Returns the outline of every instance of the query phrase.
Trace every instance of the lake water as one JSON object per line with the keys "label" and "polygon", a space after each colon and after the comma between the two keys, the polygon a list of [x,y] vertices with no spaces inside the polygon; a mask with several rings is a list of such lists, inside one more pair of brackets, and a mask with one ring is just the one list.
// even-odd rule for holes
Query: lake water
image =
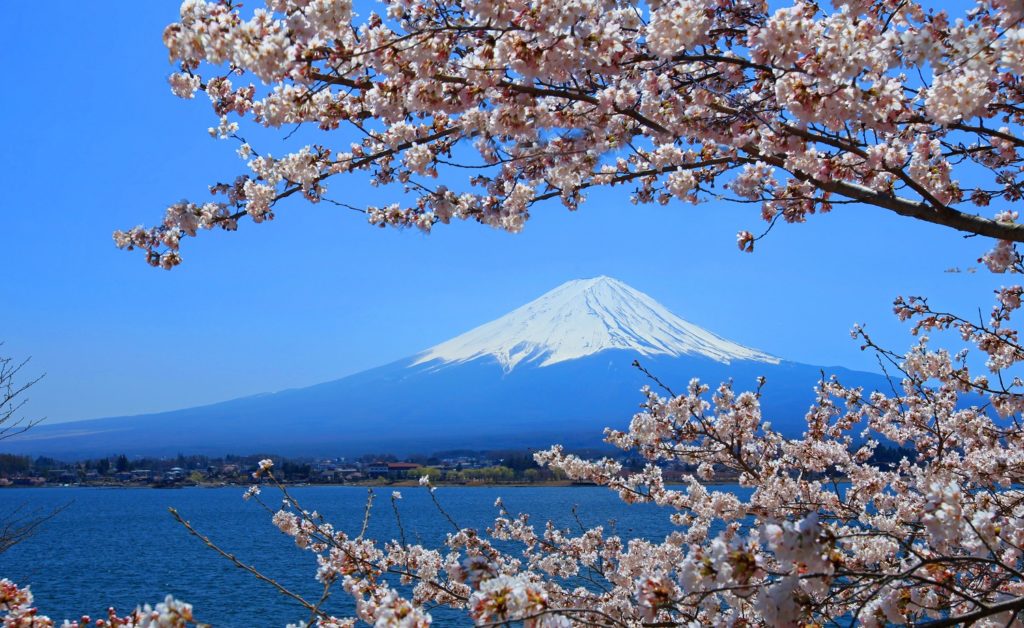
{"label": "lake water", "polygon": [[[174,521],[166,509],[174,507],[201,532],[223,548],[314,602],[322,591],[314,578],[316,567],[314,554],[300,550],[271,524],[269,515],[255,503],[242,501],[243,487],[175,489],[57,488],[0,490],[0,515],[18,506],[49,509],[66,504],[67,508],[41,528],[35,536],[0,555],[0,575],[21,585],[30,584],[40,612],[59,620],[84,613],[102,617],[110,604],[125,612],[144,602],[156,603],[169,594],[193,604],[197,619],[223,627],[281,626],[309,618],[302,607],[219,556]],[[510,512],[527,512],[539,530],[549,518],[562,528],[578,528],[571,511],[575,504],[585,526],[612,525],[624,537],[641,535],[659,540],[672,530],[667,511],[652,505],[625,505],[611,490],[595,487],[442,487],[437,490],[438,498],[459,525],[483,529],[493,523],[495,498],[501,496]],[[361,526],[367,489],[358,487],[296,487],[290,491],[306,509],[319,511],[337,527],[355,535]],[[407,539],[436,547],[451,527],[420,486],[399,489],[404,496],[399,505]],[[368,535],[378,540],[395,538],[399,535],[390,503],[391,488],[378,488]],[[341,588],[323,607],[338,616],[352,616],[353,604]],[[442,608],[431,611],[437,626],[466,626],[464,617]],[[279,502],[280,494],[266,489],[261,497],[273,508]]]}

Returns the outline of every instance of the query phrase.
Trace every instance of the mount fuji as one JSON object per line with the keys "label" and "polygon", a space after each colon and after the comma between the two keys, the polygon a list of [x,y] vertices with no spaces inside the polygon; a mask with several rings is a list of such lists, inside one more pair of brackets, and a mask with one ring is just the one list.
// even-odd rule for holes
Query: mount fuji
{"label": "mount fuji", "polygon": [[588,357],[607,350],[631,351],[639,355],[702,356],[725,364],[735,360],[747,360],[779,364],[779,359],[729,341],[679,318],[648,296],[615,279],[602,276],[592,279],[570,281],[504,316],[427,350],[414,359],[413,366],[436,363],[440,366],[464,363],[483,358],[494,358],[507,373],[522,363],[544,367],[563,362]]}
{"label": "mount fuji", "polygon": [[[642,399],[638,389],[651,381],[631,364],[637,359],[662,381],[682,388],[695,376],[713,386],[731,377],[739,390],[752,388],[759,374],[768,377],[761,404],[766,418],[785,434],[798,436],[823,368],[789,361],[736,343],[679,318],[650,297],[617,280],[601,277],[567,282],[510,313],[406,359],[327,383],[162,413],[39,426],[2,444],[7,452],[76,457],[126,453],[130,455],[172,455],[180,452],[212,454],[270,452],[285,455],[356,455],[369,452],[422,453],[445,449],[497,449],[547,446],[556,442],[575,448],[600,445],[603,427],[625,428]],[[839,376],[844,383],[878,391],[888,386],[883,376],[831,367],[825,371]]]}

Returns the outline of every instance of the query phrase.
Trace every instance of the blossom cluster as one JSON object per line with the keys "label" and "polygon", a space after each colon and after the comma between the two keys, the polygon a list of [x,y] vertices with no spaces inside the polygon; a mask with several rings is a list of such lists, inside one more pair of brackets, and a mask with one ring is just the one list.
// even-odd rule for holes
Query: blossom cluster
{"label": "blossom cluster", "polygon": [[[353,600],[354,615],[340,617],[296,595],[319,626],[421,627],[430,625],[438,607],[455,609],[476,625],[520,624],[530,628],[576,626],[668,626],[929,625],[1024,626],[1024,398],[1024,351],[1014,319],[1024,305],[1024,285],[1000,288],[988,316],[966,318],[933,308],[926,298],[896,298],[893,314],[908,323],[916,342],[902,355],[878,346],[862,326],[851,335],[877,354],[891,377],[891,390],[871,391],[822,375],[798,438],[784,437],[762,413],[761,395],[772,383],[759,378],[753,391],[739,391],[731,381],[713,387],[694,379],[682,391],[644,389],[644,403],[624,430],[606,430],[606,441],[644,463],[627,468],[616,459],[585,459],[557,446],[535,453],[535,460],[574,480],[606,487],[626,502],[660,506],[673,529],[660,539],[603,526],[563,529],[508,510],[499,498],[492,524],[484,530],[461,526],[441,506],[438,493],[425,475],[419,484],[451,524],[444,541],[434,547],[406,539],[374,540],[365,536],[373,501],[368,502],[361,531],[353,536],[300,505],[275,478],[271,459],[260,460],[254,480],[276,485],[285,495],[280,507],[268,507],[275,527],[317,558],[315,577],[327,594],[339,588]],[[113,610],[102,625],[183,627],[193,622],[191,607],[171,599],[120,618]],[[0,581],[0,617],[6,626],[48,626],[54,623],[34,609],[30,591],[5,580]],[[966,345],[959,353],[932,346],[932,335],[952,335]],[[662,471],[668,462],[686,471],[681,485],[668,484]],[[729,490],[707,482],[721,476],[735,478],[744,491]],[[885,461],[876,456],[881,446],[900,447],[901,459]],[[395,491],[390,502],[401,532],[402,494]],[[245,492],[245,498],[262,503],[258,484]]]}
{"label": "blossom cluster", "polygon": [[[1011,318],[1023,307],[1024,285],[1000,289],[988,320],[974,321],[932,309],[924,298],[900,298],[893,303],[896,316],[909,321],[917,342],[903,355],[880,348],[860,326],[852,334],[877,353],[894,377],[891,392],[871,392],[822,376],[799,438],[788,438],[775,431],[761,412],[762,378],[754,391],[738,392],[731,382],[712,387],[693,379],[681,394],[644,389],[645,403],[625,430],[606,430],[606,442],[646,461],[643,466],[628,469],[613,459],[585,460],[556,445],[535,455],[537,463],[558,469],[571,479],[607,487],[626,502],[661,506],[674,529],[662,538],[626,534],[604,526],[563,529],[508,510],[499,497],[493,522],[485,531],[461,526],[443,509],[427,476],[419,483],[451,524],[444,541],[435,548],[401,538],[378,541],[365,537],[373,493],[359,535],[346,533],[300,505],[274,477],[272,461],[261,461],[256,477],[284,491],[281,507],[268,507],[275,527],[317,558],[316,578],[327,591],[337,586],[354,600],[354,616],[339,617],[308,601],[307,608],[319,626],[418,627],[432,625],[434,608],[458,609],[475,626],[521,624],[529,628],[581,626],[714,626],[937,625],[1022,626],[1024,598],[1024,381],[1009,374],[1024,358]],[[966,350],[955,354],[931,347],[928,335],[950,331],[986,356],[980,371],[971,366]],[[666,462],[689,470],[681,485],[669,485],[662,474]],[[8,606],[28,612],[23,590],[12,587],[4,593]],[[904,457],[887,463],[874,457],[880,445],[900,446]],[[747,491],[730,490],[707,483],[723,474],[735,478]],[[401,493],[394,491],[390,502],[401,531]],[[246,492],[247,499],[260,498],[256,487]]]}
{"label": "blossom cluster", "polygon": [[[269,0],[249,13],[229,0],[184,0],[179,21],[167,27],[163,39],[178,70],[169,78],[172,93],[189,100],[205,92],[218,122],[208,130],[214,138],[237,138],[241,122],[276,128],[304,123],[322,129],[325,140],[278,157],[258,153],[246,142],[239,148],[247,173],[210,189],[225,200],[173,203],[159,225],[116,232],[118,247],[145,251],[149,263],[169,269],[180,263],[180,240],[203,229],[235,229],[243,218],[268,222],[283,199],[300,195],[312,203],[328,199],[328,185],[336,176],[362,171],[374,185],[398,185],[395,201],[379,208],[345,205],[366,213],[369,223],[431,230],[436,224],[468,219],[512,232],[522,229],[534,204],[552,198],[575,210],[594,186],[630,185],[636,203],[694,202],[710,197],[760,203],[765,221],[801,222],[840,203],[859,202],[1006,242],[986,261],[994,268],[1004,267],[1014,243],[1024,240],[1024,225],[1004,217],[1021,195],[1024,33],[1016,3],[976,0],[959,15],[929,10],[914,0],[834,0],[832,6],[803,0],[776,7],[759,0],[575,0],[555,3],[538,0],[382,0],[380,11],[358,16],[349,0]],[[751,251],[756,237],[744,230],[737,244]]]}
{"label": "blossom cluster", "polygon": [[95,626],[99,628],[187,628],[191,626],[201,626],[193,618],[191,605],[176,600],[171,596],[154,606],[147,604],[124,616],[119,616],[114,608],[108,609],[107,618],[92,618],[84,615],[77,620],[65,620],[57,625],[50,617],[39,614],[37,609],[33,606],[33,597],[29,587],[22,588],[7,579],[0,579],[0,619],[4,628],[48,628],[58,625],[63,628],[83,628],[87,626]]}

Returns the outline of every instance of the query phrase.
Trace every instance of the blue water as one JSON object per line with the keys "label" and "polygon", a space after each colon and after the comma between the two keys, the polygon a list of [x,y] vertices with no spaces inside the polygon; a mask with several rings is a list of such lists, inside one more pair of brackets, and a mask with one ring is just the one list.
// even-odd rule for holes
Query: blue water
{"label": "blue water", "polygon": [[[188,488],[175,490],[82,488],[0,489],[0,515],[19,505],[49,509],[65,504],[69,505],[30,539],[0,555],[0,575],[23,585],[30,584],[40,612],[59,620],[85,614],[100,616],[110,604],[125,612],[144,602],[156,603],[169,593],[192,604],[197,618],[219,627],[281,626],[309,618],[302,607],[215,553],[174,521],[166,509],[173,507],[214,542],[311,601],[317,601],[322,588],[315,580],[315,555],[299,549],[271,524],[269,515],[255,503],[241,500],[242,487]],[[612,491],[595,487],[491,488],[439,487],[437,497],[459,525],[484,529],[493,523],[495,498],[501,496],[510,512],[527,512],[539,530],[549,518],[562,528],[579,529],[571,510],[575,504],[583,524],[613,526],[623,537],[640,536],[661,539],[672,530],[667,511],[652,505],[624,505]],[[367,491],[364,487],[296,487],[290,491],[307,510],[317,510],[337,527],[355,535],[361,526]],[[452,528],[421,487],[403,488],[399,506],[407,540],[435,547]],[[368,532],[371,539],[390,539],[399,536],[388,488],[378,489]],[[352,601],[339,589],[323,607],[338,616],[352,616]],[[437,626],[466,626],[465,619],[444,608],[431,611]],[[280,502],[280,493],[265,489],[261,498],[273,508]]]}

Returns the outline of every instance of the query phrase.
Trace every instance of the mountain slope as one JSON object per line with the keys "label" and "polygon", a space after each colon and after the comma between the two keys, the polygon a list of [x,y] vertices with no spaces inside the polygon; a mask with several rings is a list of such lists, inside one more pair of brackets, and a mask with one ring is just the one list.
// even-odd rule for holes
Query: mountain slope
{"label": "mountain slope", "polygon": [[[327,383],[199,407],[135,417],[121,417],[37,427],[20,437],[3,442],[3,450],[68,457],[106,455],[113,453],[171,455],[181,452],[209,454],[271,452],[287,455],[351,455],[371,452],[412,453],[457,448],[543,447],[558,441],[569,446],[598,446],[604,427],[625,428],[642,399],[638,389],[651,382],[630,364],[637,358],[663,381],[682,390],[693,376],[713,385],[733,377],[739,390],[753,388],[758,374],[769,378],[763,399],[764,415],[787,434],[798,435],[822,368],[789,362],[731,342],[675,316],[653,299],[613,279],[602,277],[567,283],[503,317],[406,359]],[[879,375],[828,368],[846,383],[878,390],[886,384]]]}
{"label": "mountain slope", "polygon": [[778,364],[779,359],[729,341],[679,318],[648,296],[615,279],[603,276],[591,279],[570,281],[504,316],[427,350],[415,358],[414,365],[437,360],[444,364],[461,363],[487,356],[494,357],[507,372],[522,363],[534,363],[542,367],[612,349],[631,350],[640,355],[700,355],[725,363],[738,359]]}

